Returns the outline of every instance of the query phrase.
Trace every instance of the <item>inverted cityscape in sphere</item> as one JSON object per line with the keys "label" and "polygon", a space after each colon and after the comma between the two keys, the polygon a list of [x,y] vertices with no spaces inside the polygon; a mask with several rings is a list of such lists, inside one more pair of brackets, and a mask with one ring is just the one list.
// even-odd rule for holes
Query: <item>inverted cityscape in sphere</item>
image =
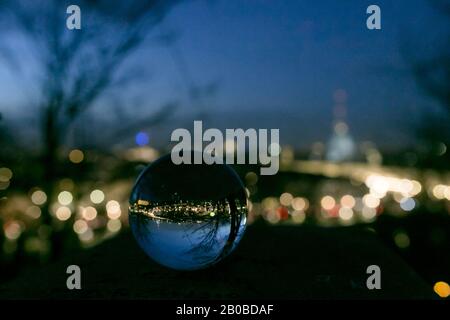
{"label": "inverted cityscape in sphere", "polygon": [[147,255],[160,264],[173,269],[182,270],[195,270],[209,267],[219,262],[230,254],[237,246],[245,231],[247,214],[247,200],[244,186],[232,168],[226,165],[189,165],[185,164],[176,165],[171,162],[170,156],[165,156],[155,162],[144,170],[134,186],[130,200],[129,219],[132,231],[137,242]]}

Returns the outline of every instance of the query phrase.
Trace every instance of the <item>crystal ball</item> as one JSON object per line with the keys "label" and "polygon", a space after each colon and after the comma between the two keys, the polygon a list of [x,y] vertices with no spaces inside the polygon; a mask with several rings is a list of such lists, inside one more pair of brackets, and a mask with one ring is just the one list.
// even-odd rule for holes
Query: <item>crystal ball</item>
{"label": "crystal ball", "polygon": [[145,168],[138,178],[133,188],[130,199],[129,220],[132,232],[138,244],[149,257],[160,264],[173,269],[182,270],[195,270],[209,267],[219,262],[229,255],[236,247],[243,235],[246,227],[247,212],[247,199],[244,186],[235,171],[229,166],[225,164],[173,164],[170,155],[165,155]]}

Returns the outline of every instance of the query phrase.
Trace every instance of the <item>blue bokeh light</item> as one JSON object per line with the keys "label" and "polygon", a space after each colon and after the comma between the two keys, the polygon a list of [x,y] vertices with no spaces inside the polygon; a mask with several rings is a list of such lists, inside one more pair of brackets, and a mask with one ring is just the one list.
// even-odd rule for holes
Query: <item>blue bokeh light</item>
{"label": "blue bokeh light", "polygon": [[136,135],[135,140],[137,145],[142,146],[144,146],[148,144],[149,142],[149,135],[147,133],[143,132],[138,132]]}

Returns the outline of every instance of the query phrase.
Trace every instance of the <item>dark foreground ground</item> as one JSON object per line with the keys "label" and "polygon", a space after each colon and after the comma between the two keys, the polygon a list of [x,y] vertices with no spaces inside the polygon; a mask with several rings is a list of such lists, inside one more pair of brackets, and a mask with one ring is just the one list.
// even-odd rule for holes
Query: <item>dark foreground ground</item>
{"label": "dark foreground ground", "polygon": [[[370,231],[358,228],[327,229],[314,227],[268,226],[262,224],[249,227],[239,247],[233,255],[215,267],[205,270],[193,272],[181,272],[169,270],[151,261],[138,247],[130,233],[126,232],[92,249],[74,253],[71,257],[42,268],[23,272],[19,277],[0,286],[0,299],[34,298],[45,299],[198,299],[257,298],[292,299],[393,299],[427,299],[435,297],[431,288],[399,257],[381,244],[376,235]],[[80,265],[82,273],[82,290],[68,290],[66,286],[66,267],[72,264]],[[382,290],[367,290],[366,285],[366,267],[373,264],[380,266]]]}

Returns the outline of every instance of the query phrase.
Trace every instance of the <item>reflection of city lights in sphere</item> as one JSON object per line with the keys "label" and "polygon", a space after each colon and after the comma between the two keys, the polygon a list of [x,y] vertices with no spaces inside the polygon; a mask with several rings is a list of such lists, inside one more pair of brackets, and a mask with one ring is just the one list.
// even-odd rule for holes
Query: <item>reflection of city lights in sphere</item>
{"label": "reflection of city lights in sphere", "polygon": [[[130,225],[135,238],[142,249],[155,261],[170,268],[181,270],[193,270],[205,268],[217,263],[230,254],[237,246],[245,230],[247,215],[247,201],[244,187],[238,176],[229,166],[216,164],[212,165],[200,164],[190,165],[186,164],[174,165],[169,154],[154,162],[141,173],[131,193],[129,217]],[[111,231],[118,226],[108,224],[108,229]]]}

